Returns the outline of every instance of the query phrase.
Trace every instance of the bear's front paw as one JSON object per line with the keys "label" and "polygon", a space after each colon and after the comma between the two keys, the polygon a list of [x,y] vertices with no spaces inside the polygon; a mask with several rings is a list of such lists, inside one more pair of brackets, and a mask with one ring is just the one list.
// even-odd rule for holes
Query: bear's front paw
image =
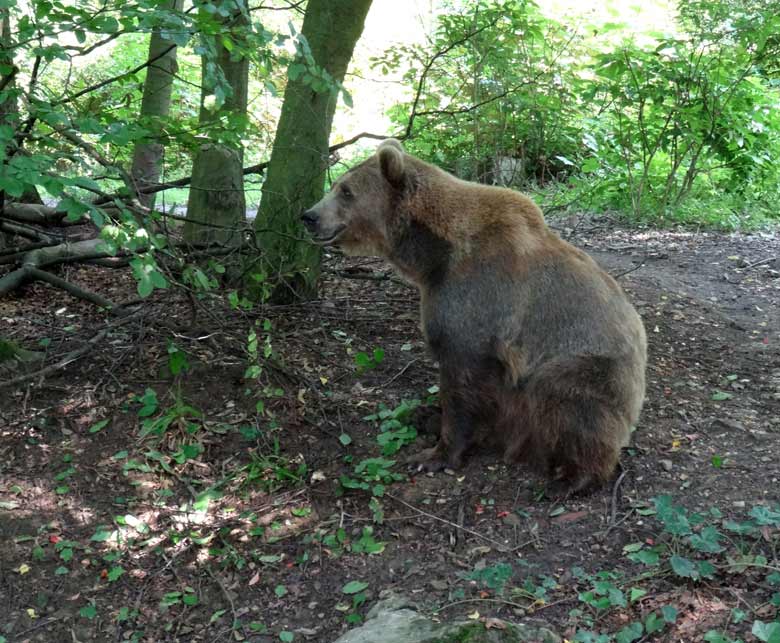
{"label": "bear's front paw", "polygon": [[407,463],[411,465],[418,471],[428,472],[432,473],[439,472],[447,468],[454,469],[458,468],[461,464],[460,459],[449,457],[445,454],[440,444],[429,449],[425,449],[407,459]]}

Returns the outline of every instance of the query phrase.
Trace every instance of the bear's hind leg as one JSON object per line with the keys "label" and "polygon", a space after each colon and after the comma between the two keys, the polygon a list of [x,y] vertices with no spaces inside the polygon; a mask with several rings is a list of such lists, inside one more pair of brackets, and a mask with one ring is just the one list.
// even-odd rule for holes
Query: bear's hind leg
{"label": "bear's hind leg", "polygon": [[546,364],[536,373],[529,384],[528,391],[530,440],[534,459],[546,465],[552,477],[566,482],[574,492],[608,481],[614,473],[619,461],[620,450],[627,442],[630,430],[631,398],[632,388],[627,385],[625,373],[618,361],[606,357],[584,356]]}
{"label": "bear's hind leg", "polygon": [[549,475],[567,485],[571,492],[578,492],[602,484],[610,479],[619,463],[620,447],[623,441],[621,437],[628,431],[624,420],[601,401],[587,397],[564,399],[554,397],[535,402],[532,414],[533,440],[537,457],[546,463]]}

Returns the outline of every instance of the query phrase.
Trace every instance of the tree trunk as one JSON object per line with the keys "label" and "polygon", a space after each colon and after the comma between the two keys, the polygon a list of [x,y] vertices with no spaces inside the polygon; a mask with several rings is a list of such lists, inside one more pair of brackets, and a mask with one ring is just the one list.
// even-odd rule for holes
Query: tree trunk
{"label": "tree trunk", "polygon": [[[147,68],[147,75],[145,80],[140,115],[140,119],[144,125],[152,131],[149,140],[137,143],[134,150],[131,175],[139,191],[145,187],[156,184],[160,177],[164,146],[158,139],[163,122],[169,114],[174,76],[178,69],[177,62],[177,47],[169,49],[173,43],[163,38],[160,29],[155,29],[151,35],[149,47],[149,59],[158,59]],[[139,193],[140,200],[146,207],[153,208],[156,194]],[[170,0],[169,8],[174,11],[181,11],[184,0]],[[168,49],[167,53],[157,58]]]}
{"label": "tree trunk", "polygon": [[[239,143],[233,147],[220,143],[206,142],[198,150],[194,159],[187,211],[188,222],[184,226],[185,241],[201,243],[212,241],[237,245],[241,242],[240,228],[245,221],[246,213],[243,174],[243,150]],[[206,100],[212,93],[215,85],[207,71],[208,58],[203,57],[200,123],[205,124],[224,116],[246,117],[248,98],[248,77],[249,61],[245,56],[233,54],[224,47],[222,39],[217,37],[217,63],[231,90],[224,102],[216,111],[210,111],[206,105]],[[225,22],[230,29],[230,36],[235,41],[241,41],[246,29],[250,29],[246,13],[236,13]],[[224,226],[218,229],[201,223]]]}
{"label": "tree trunk", "polygon": [[[319,275],[320,251],[309,242],[296,240],[305,236],[299,218],[301,212],[322,197],[328,161],[328,143],[338,96],[336,90],[315,91],[304,73],[288,80],[280,118],[262,192],[260,208],[255,224],[263,251],[263,267],[268,274],[276,276],[275,300],[285,300],[295,297],[309,298],[315,295]],[[317,66],[325,69],[336,82],[342,82],[361,32],[372,0],[308,0],[302,31]]]}
{"label": "tree trunk", "polygon": [[245,217],[246,207],[243,185],[242,161],[240,151],[219,144],[205,144],[199,149],[193,166],[192,185],[189,195],[187,214],[187,221],[184,227],[184,239],[190,243],[219,243],[225,245],[239,245],[241,240],[240,225]]}
{"label": "tree trunk", "polygon": [[[0,103],[0,126],[4,129],[10,127],[12,132],[16,132],[16,101],[14,92],[13,67],[13,58],[8,47],[10,43],[10,16],[8,7],[0,7],[0,65],[2,69],[0,76],[0,86],[4,87],[0,95],[3,99]],[[4,176],[7,157],[7,142],[4,142],[1,152],[0,169],[0,177]],[[7,197],[4,189],[0,186],[0,212],[2,212],[6,203]],[[0,230],[0,250],[6,246],[6,234]]]}

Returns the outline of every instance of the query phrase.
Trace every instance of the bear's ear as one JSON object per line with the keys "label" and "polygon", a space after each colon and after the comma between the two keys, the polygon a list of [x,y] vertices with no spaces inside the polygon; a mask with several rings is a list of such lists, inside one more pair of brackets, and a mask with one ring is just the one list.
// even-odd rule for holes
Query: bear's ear
{"label": "bear's ear", "polygon": [[387,139],[381,143],[377,150],[382,174],[391,184],[397,187],[403,186],[405,173],[404,160],[404,152],[400,143],[395,139]]}

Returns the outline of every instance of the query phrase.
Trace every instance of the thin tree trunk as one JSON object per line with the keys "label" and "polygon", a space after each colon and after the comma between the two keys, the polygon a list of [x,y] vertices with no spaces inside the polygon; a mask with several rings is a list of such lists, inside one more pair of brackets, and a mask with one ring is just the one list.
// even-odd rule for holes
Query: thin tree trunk
{"label": "thin tree trunk", "polygon": [[[0,63],[4,68],[0,80],[5,98],[0,104],[0,127],[10,127],[14,133],[16,129],[16,101],[13,92],[15,88],[13,76],[15,72],[13,65],[13,58],[8,47],[10,43],[10,16],[8,7],[1,7],[0,12]],[[0,176],[4,176],[7,157],[7,150],[3,148],[0,170]],[[5,190],[0,187],[0,213],[4,209],[6,198]],[[0,250],[6,246],[6,235],[0,230]]]}
{"label": "thin tree trunk", "polygon": [[[168,116],[170,109],[173,80],[178,69],[177,62],[177,47],[170,49],[171,42],[163,38],[161,31],[155,28],[150,38],[149,51],[149,60],[156,59],[147,69],[140,114],[140,119],[144,125],[152,130],[149,140],[137,143],[134,150],[131,174],[138,190],[140,200],[146,207],[154,208],[156,193],[142,193],[143,188],[157,184],[160,178],[164,149],[163,144],[158,140],[162,123]],[[183,0],[170,0],[169,8],[174,11],[182,11]],[[169,51],[157,59],[167,48]]]}
{"label": "thin tree trunk", "polygon": [[[232,147],[207,141],[202,145],[195,156],[186,217],[193,222],[184,225],[184,238],[191,243],[215,242],[238,245],[241,240],[240,228],[245,221],[246,213],[243,173],[243,148],[239,145]],[[233,54],[224,47],[221,39],[217,39],[217,64],[232,90],[220,108],[212,112],[206,107],[206,98],[212,94],[214,89],[207,73],[208,58],[203,57],[200,121],[203,125],[223,115],[246,116],[248,100],[248,76],[249,62],[246,57]],[[230,27],[230,37],[239,41],[250,27],[246,13],[235,12],[227,22]],[[200,225],[194,222],[218,224],[219,228]]]}
{"label": "thin tree trunk", "polygon": [[[255,224],[263,251],[263,268],[277,283],[275,298],[283,300],[295,297],[311,297],[315,295],[319,274],[320,252],[314,245],[298,240],[304,236],[299,219],[301,211],[321,199],[328,163],[328,143],[338,95],[335,91],[315,91],[303,73],[288,80],[281,114],[262,192],[260,208]],[[301,32],[308,43],[316,65],[325,69],[336,82],[342,82],[361,32],[372,0],[309,0]],[[291,67],[301,64],[299,59]]]}

